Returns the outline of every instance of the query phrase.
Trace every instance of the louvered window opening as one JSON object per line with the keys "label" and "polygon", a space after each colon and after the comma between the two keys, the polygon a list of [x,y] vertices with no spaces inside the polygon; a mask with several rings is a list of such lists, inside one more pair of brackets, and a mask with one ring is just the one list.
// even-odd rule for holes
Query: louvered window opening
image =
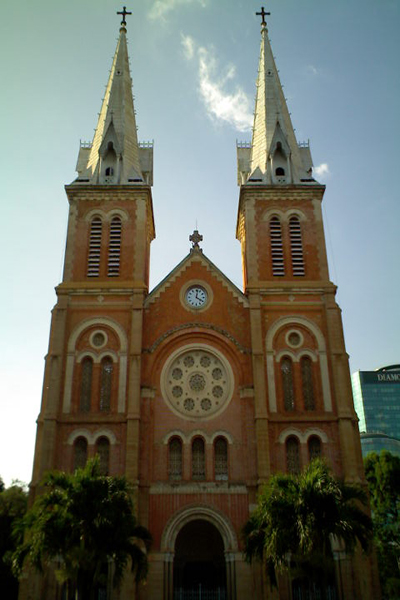
{"label": "louvered window opening", "polygon": [[91,358],[84,358],[82,362],[82,368],[81,366],[82,374],[81,382],[80,399],[80,405],[79,407],[81,412],[89,412],[91,403],[92,378],[93,368],[93,362]]}
{"label": "louvered window opening", "polygon": [[285,410],[289,411],[293,411],[295,406],[294,388],[293,375],[293,367],[292,362],[290,358],[283,358],[281,362],[281,366],[282,384],[284,400],[284,406]]}
{"label": "louvered window opening", "polygon": [[192,479],[197,481],[201,480],[205,480],[205,455],[204,440],[198,438],[193,441],[192,450]]}
{"label": "louvered window opening", "polygon": [[300,471],[300,456],[299,441],[295,438],[288,438],[286,445],[286,452],[287,472],[294,474],[298,474]]}
{"label": "louvered window opening", "polygon": [[89,247],[88,263],[87,268],[87,277],[98,277],[100,272],[101,241],[102,237],[102,222],[100,218],[96,218],[92,220],[90,232]]}
{"label": "louvered window opening", "polygon": [[78,438],[74,443],[73,452],[73,469],[74,471],[79,468],[83,468],[86,464],[87,460],[87,443],[86,439],[82,438]]}
{"label": "louvered window opening", "polygon": [[119,276],[120,268],[121,237],[122,229],[122,223],[119,217],[112,219],[110,226],[109,248],[108,259],[108,277],[114,277]]}
{"label": "louvered window opening", "polygon": [[169,478],[174,481],[182,479],[182,443],[179,439],[175,438],[170,441],[169,448]]}
{"label": "louvered window opening", "polygon": [[296,218],[291,218],[289,224],[289,230],[291,250],[292,266],[292,271],[294,276],[305,276],[305,271],[303,249],[301,226],[300,221]]}
{"label": "louvered window opening", "polygon": [[96,452],[99,457],[99,473],[104,476],[108,475],[109,471],[109,462],[110,448],[110,444],[108,438],[103,437],[98,440]]}
{"label": "louvered window opening", "polygon": [[270,222],[270,238],[271,248],[272,268],[272,272],[273,276],[285,276],[284,261],[282,238],[282,234],[281,223],[277,217],[273,217]]}
{"label": "louvered window opening", "polygon": [[113,367],[113,363],[111,359],[107,357],[101,361],[101,377],[100,400],[100,411],[106,412],[110,410],[111,401],[112,379]]}
{"label": "louvered window opening", "polygon": [[228,478],[228,449],[226,440],[222,438],[218,438],[215,443],[214,449],[215,451],[215,479],[221,481],[226,481]]}
{"label": "louvered window opening", "polygon": [[310,462],[315,459],[321,457],[321,444],[320,440],[316,437],[311,437],[308,443],[309,458]]}
{"label": "louvered window opening", "polygon": [[315,399],[313,381],[313,373],[312,362],[309,357],[303,357],[301,360],[302,388],[303,394],[304,406],[306,410],[315,410]]}

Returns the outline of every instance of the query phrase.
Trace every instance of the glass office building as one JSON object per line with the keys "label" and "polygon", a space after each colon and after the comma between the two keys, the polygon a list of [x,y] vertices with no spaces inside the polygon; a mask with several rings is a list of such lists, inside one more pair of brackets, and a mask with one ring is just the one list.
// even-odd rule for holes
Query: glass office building
{"label": "glass office building", "polygon": [[379,452],[384,449],[400,457],[400,365],[392,365],[373,371],[358,371],[352,375],[352,384],[355,409],[359,419],[359,427],[361,439],[362,452],[364,456],[370,452]]}

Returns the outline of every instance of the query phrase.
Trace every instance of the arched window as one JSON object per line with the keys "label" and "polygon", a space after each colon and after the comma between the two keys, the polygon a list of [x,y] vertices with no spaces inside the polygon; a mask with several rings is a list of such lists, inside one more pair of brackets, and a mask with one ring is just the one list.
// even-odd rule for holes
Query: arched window
{"label": "arched window", "polygon": [[81,367],[81,384],[80,399],[80,403],[79,407],[81,412],[86,412],[90,411],[91,403],[92,378],[93,366],[93,362],[90,357],[86,357],[82,360]]}
{"label": "arched window", "polygon": [[309,458],[310,462],[315,459],[321,457],[322,452],[321,451],[321,442],[319,438],[315,436],[313,436],[309,438],[308,443],[308,448]]}
{"label": "arched window", "polygon": [[292,436],[287,439],[286,444],[286,457],[287,471],[290,473],[296,474],[300,472],[300,453],[299,442],[297,438]]}
{"label": "arched window", "polygon": [[101,362],[101,376],[100,399],[100,411],[106,412],[110,410],[111,400],[112,383],[113,363],[112,359],[109,357],[104,357]]}
{"label": "arched window", "polygon": [[218,437],[214,444],[215,475],[216,480],[224,481],[228,479],[228,448],[227,441],[222,437]]}
{"label": "arched window", "polygon": [[277,167],[275,171],[275,175],[278,176],[284,176],[285,174],[285,170],[281,167]]}
{"label": "arched window", "polygon": [[305,272],[303,250],[302,238],[301,225],[298,217],[291,217],[289,223],[289,231],[291,251],[292,267],[292,272],[294,276],[304,276]]}
{"label": "arched window", "polygon": [[293,366],[292,361],[289,357],[284,357],[281,362],[281,373],[283,394],[284,402],[284,406],[285,410],[289,411],[293,411],[295,407],[294,385],[293,378]]}
{"label": "arched window", "polygon": [[301,363],[302,386],[304,405],[305,410],[315,410],[315,399],[313,381],[313,372],[312,361],[307,355],[301,358]]}
{"label": "arched window", "polygon": [[95,217],[91,222],[89,242],[89,249],[87,271],[87,277],[98,277],[100,272],[101,241],[102,235],[102,222],[99,217]]}
{"label": "arched window", "polygon": [[182,443],[180,439],[175,436],[169,443],[169,466],[168,464],[169,478],[172,480],[182,480]]}
{"label": "arched window", "polygon": [[79,468],[84,468],[85,464],[86,466],[88,449],[87,448],[88,444],[86,439],[82,437],[78,437],[75,441],[73,448],[73,469],[74,471]]}
{"label": "arched window", "polygon": [[112,176],[114,175],[114,171],[113,167],[107,167],[105,170],[105,176]]}
{"label": "arched window", "polygon": [[197,438],[193,441],[192,448],[192,480],[205,480],[205,447],[203,439]]}
{"label": "arched window", "polygon": [[285,276],[284,263],[283,249],[282,238],[282,231],[281,224],[277,216],[273,216],[270,221],[270,242],[271,250],[272,268],[272,272],[273,276]]}
{"label": "arched window", "polygon": [[114,217],[110,223],[109,238],[108,268],[108,277],[115,277],[119,275],[120,267],[121,238],[122,228],[122,220],[118,217]]}
{"label": "arched window", "polygon": [[96,446],[96,453],[99,457],[99,470],[100,474],[106,476],[109,472],[109,466],[110,444],[108,438],[103,436],[98,439]]}

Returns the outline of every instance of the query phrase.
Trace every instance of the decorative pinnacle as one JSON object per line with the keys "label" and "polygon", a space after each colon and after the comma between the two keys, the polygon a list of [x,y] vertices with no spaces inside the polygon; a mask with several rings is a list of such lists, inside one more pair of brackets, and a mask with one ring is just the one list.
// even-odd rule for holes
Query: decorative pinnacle
{"label": "decorative pinnacle", "polygon": [[189,241],[193,242],[192,243],[192,249],[200,249],[199,244],[203,239],[203,237],[200,233],[199,235],[198,229],[194,230],[193,234],[189,236]]}
{"label": "decorative pinnacle", "polygon": [[256,12],[256,15],[262,16],[262,24],[261,22],[262,27],[266,27],[267,24],[265,20],[265,16],[268,16],[272,13],[268,12],[265,12],[264,7],[261,7],[261,12]]}
{"label": "decorative pinnacle", "polygon": [[122,18],[121,25],[124,26],[127,24],[125,19],[126,15],[130,15],[133,13],[131,12],[126,11],[126,6],[124,6],[122,11],[115,13],[122,16]]}

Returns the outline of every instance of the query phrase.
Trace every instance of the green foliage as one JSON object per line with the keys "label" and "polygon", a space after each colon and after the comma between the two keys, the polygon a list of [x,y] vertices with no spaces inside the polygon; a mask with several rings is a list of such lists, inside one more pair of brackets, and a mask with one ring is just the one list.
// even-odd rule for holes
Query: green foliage
{"label": "green foliage", "polygon": [[113,584],[118,585],[130,560],[136,582],[143,579],[147,571],[147,554],[151,541],[151,536],[146,529],[137,525],[129,487],[124,477],[106,477],[99,474],[98,459],[88,461],[84,469],[79,469],[72,474],[54,471],[48,474],[43,481],[43,492],[37,498],[23,520],[25,538],[14,554],[14,572],[20,573],[25,560],[29,561],[37,570],[42,571],[50,565],[56,568],[59,579],[76,587],[80,599],[90,598],[98,586],[105,585],[106,581],[105,567],[112,562],[113,568]]}
{"label": "green foliage", "polygon": [[14,537],[13,531],[19,519],[23,517],[26,511],[27,505],[27,493],[24,484],[15,480],[10,487],[0,486],[0,580],[2,588],[2,597],[5,600],[16,600],[18,595],[18,581],[11,572],[11,557],[18,543],[22,541],[21,537]]}
{"label": "green foliage", "polygon": [[373,522],[375,543],[377,550],[380,578],[384,597],[388,599],[400,599],[400,573],[399,569],[400,551],[400,458],[386,451],[378,453],[369,453],[364,460],[365,472],[370,494]]}
{"label": "green foliage", "polygon": [[367,552],[372,532],[372,524],[370,519],[360,506],[367,504],[366,496],[361,487],[345,484],[333,477],[325,463],[320,460],[314,460],[299,476],[280,474],[271,477],[259,496],[257,507],[244,528],[243,535],[245,546],[245,556],[248,561],[258,558],[264,562],[273,583],[275,579],[275,571],[289,568],[294,569],[295,576],[305,576],[319,582],[327,581],[333,571],[333,563],[332,540],[340,540],[349,554],[353,552],[358,541]]}

